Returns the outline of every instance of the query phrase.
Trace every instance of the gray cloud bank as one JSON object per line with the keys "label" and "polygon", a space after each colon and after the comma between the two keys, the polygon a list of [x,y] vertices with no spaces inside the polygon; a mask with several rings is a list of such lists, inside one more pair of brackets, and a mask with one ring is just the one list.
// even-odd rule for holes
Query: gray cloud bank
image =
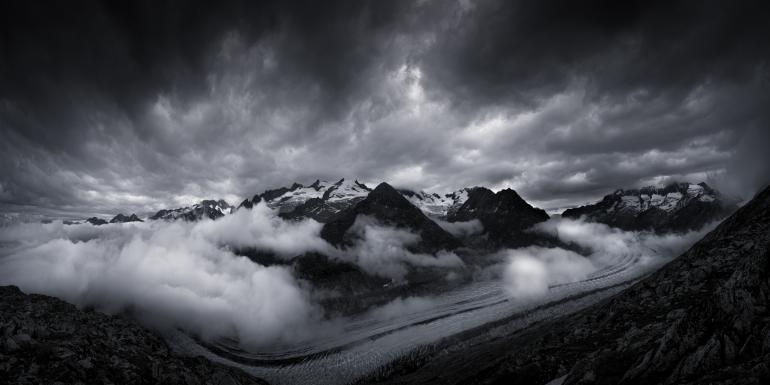
{"label": "gray cloud bank", "polygon": [[[251,210],[241,210],[217,220],[205,219],[199,222],[173,222],[159,221],[109,224],[100,226],[53,223],[18,223],[0,228],[0,284],[14,284],[26,291],[53,295],[80,306],[91,306],[108,313],[128,312],[158,329],[181,328],[205,338],[229,337],[238,339],[244,346],[257,349],[271,344],[296,342],[322,334],[339,332],[340,320],[328,318],[314,300],[312,284],[295,278],[292,269],[286,266],[264,266],[233,253],[232,249],[253,248],[274,252],[279,258],[288,259],[306,252],[318,252],[355,264],[368,273],[404,283],[409,269],[426,267],[446,270],[448,280],[462,270],[468,270],[481,279],[500,279],[509,296],[524,301],[536,299],[547,293],[549,285],[585,279],[589,274],[631,259],[637,267],[652,266],[678,254],[700,237],[706,230],[681,236],[625,232],[600,224],[557,218],[539,224],[535,230],[545,232],[590,251],[588,257],[558,248],[533,247],[502,251],[497,255],[477,258],[502,261],[490,267],[468,266],[454,253],[441,251],[435,255],[413,254],[407,248],[420,237],[403,229],[387,227],[366,216],[359,217],[350,231],[357,234],[356,243],[344,250],[335,249],[320,237],[321,224],[312,220],[286,221],[261,202]],[[433,297],[398,298],[379,308],[371,309],[369,316],[382,319],[428,309],[436,302]],[[462,231],[478,228],[470,221]]]}
{"label": "gray cloud bank", "polygon": [[54,3],[6,2],[0,6],[0,197],[3,212],[41,212],[58,217],[70,212],[108,213],[141,211],[221,196],[233,202],[270,187],[347,175],[374,182],[385,180],[399,186],[445,192],[466,186],[513,187],[529,200],[546,207],[581,203],[618,188],[680,179],[711,180],[745,195],[768,181],[768,152],[755,141],[768,141],[768,11],[763,1],[656,2],[446,1],[258,2],[228,0],[214,3],[162,1],[124,3],[84,1]]}
{"label": "gray cloud bank", "polygon": [[699,230],[683,234],[668,234],[660,235],[649,232],[637,232],[625,231],[602,224],[557,217],[536,225],[534,229],[557,237],[562,241],[588,251],[588,255],[584,256],[561,248],[530,247],[503,251],[500,256],[505,260],[502,267],[502,280],[504,288],[510,296],[518,300],[531,300],[539,298],[546,294],[550,285],[574,282],[586,279],[593,273],[619,267],[636,269],[638,274],[657,267],[682,253],[717,225],[716,221]]}
{"label": "gray cloud bank", "polygon": [[[415,254],[406,249],[420,237],[405,230],[386,227],[367,217],[360,217],[351,230],[359,235],[358,242],[346,250],[335,249],[320,237],[321,224],[312,220],[286,221],[262,202],[250,210],[241,210],[217,220],[206,219],[199,222],[177,222],[156,221],[95,226],[89,224],[65,225],[61,223],[18,223],[0,228],[0,284],[14,284],[29,292],[53,295],[80,306],[91,306],[108,313],[128,311],[148,324],[161,329],[181,328],[205,338],[232,337],[249,347],[259,347],[277,343],[294,342],[322,333],[335,331],[335,322],[326,318],[321,308],[313,302],[312,287],[295,279],[292,268],[284,266],[263,266],[233,253],[233,249],[252,248],[273,252],[280,258],[289,259],[307,252],[319,252],[340,260],[354,263],[370,274],[385,277],[404,284],[409,267],[462,268],[464,263],[453,253],[440,252],[436,255]],[[373,314],[390,314],[401,308],[394,304]]]}
{"label": "gray cloud bank", "polygon": [[293,276],[289,268],[277,266],[265,267],[231,253],[229,247],[250,246],[274,250],[278,255],[328,247],[318,236],[319,224],[307,222],[297,224],[285,222],[264,212],[244,210],[219,221],[207,220],[199,223],[159,222],[128,224],[112,224],[101,226],[27,223],[3,228],[0,232],[0,284],[16,284],[25,291],[53,295],[80,306],[91,306],[108,313],[130,311],[140,319],[157,328],[179,327],[206,338],[225,337],[238,338],[245,346],[259,346],[302,339],[323,327],[321,311],[311,302],[310,295]]}

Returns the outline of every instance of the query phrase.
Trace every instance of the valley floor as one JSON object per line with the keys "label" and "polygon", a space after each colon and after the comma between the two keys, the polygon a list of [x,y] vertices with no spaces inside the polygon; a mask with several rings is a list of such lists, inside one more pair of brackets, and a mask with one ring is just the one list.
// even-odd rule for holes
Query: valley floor
{"label": "valley floor", "polygon": [[476,283],[432,299],[430,308],[404,314],[388,319],[365,315],[348,320],[341,332],[269,352],[254,353],[245,351],[232,342],[222,341],[212,344],[201,343],[184,334],[180,333],[170,338],[170,344],[180,353],[191,355],[202,355],[216,362],[237,367],[274,384],[345,384],[375,377],[387,377],[396,368],[413,363],[434,355],[437,346],[455,348],[462,346],[458,341],[465,343],[483,343],[539,322],[577,311],[617,293],[657,266],[639,263],[639,258],[628,258],[594,273],[584,281],[553,286],[545,297],[526,302],[511,300],[496,281]]}

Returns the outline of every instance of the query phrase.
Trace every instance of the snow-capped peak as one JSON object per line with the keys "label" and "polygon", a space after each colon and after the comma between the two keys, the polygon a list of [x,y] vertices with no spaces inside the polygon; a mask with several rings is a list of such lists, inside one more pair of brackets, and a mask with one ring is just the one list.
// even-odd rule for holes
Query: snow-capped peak
{"label": "snow-capped peak", "polygon": [[656,208],[668,212],[674,211],[691,200],[696,200],[704,202],[712,202],[718,198],[717,193],[704,183],[697,184],[685,183],[675,183],[663,187],[649,186],[638,189],[628,190],[617,190],[614,195],[619,196],[620,200],[615,204],[607,208],[608,212],[617,211],[624,211],[641,212],[652,208]]}
{"label": "snow-capped peak", "polygon": [[352,182],[343,178],[327,189],[324,194],[323,199],[332,202],[360,197],[362,198],[366,197],[371,190],[369,187],[355,180]]}
{"label": "snow-capped peak", "polygon": [[356,180],[352,181],[343,178],[338,181],[333,183],[326,180],[318,180],[307,186],[297,183],[290,188],[283,188],[275,190],[269,190],[259,196],[270,207],[278,210],[283,213],[288,213],[311,199],[319,199],[323,201],[328,205],[330,210],[335,212],[348,207],[367,196],[371,189]]}
{"label": "snow-capped peak", "polygon": [[443,195],[435,193],[430,193],[423,191],[416,192],[409,190],[400,190],[401,194],[414,205],[421,209],[427,215],[440,218],[444,218],[449,214],[456,211],[468,198],[468,188],[463,188],[452,193]]}
{"label": "snow-capped peak", "polygon": [[204,200],[191,206],[181,208],[160,210],[148,219],[155,220],[161,219],[166,220],[172,220],[183,219],[189,221],[201,220],[204,216],[211,219],[215,219],[231,213],[234,208],[225,201],[221,200]]}

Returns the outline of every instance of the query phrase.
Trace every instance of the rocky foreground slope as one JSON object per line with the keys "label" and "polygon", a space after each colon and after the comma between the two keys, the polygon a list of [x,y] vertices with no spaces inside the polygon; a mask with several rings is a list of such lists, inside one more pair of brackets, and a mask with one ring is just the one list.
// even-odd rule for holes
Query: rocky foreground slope
{"label": "rocky foreground slope", "polygon": [[543,384],[558,378],[568,384],[770,384],[770,188],[767,188],[685,253],[661,269],[614,297],[577,313],[565,316],[510,335],[498,336],[479,344],[454,340],[436,348],[437,355],[393,368],[395,375],[384,379],[383,383],[500,384],[514,383]]}
{"label": "rocky foreground slope", "polygon": [[173,354],[161,337],[139,326],[131,320],[90,311],[80,311],[72,305],[55,298],[42,295],[26,295],[14,286],[0,286],[0,384],[210,384],[214,385],[265,384],[260,380],[250,377],[238,370],[215,364],[201,357],[180,357]]}

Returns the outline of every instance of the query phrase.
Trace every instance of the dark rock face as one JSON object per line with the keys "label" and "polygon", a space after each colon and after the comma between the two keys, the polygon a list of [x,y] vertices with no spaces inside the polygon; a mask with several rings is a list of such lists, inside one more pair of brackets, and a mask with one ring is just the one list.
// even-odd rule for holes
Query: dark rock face
{"label": "dark rock face", "polygon": [[292,188],[283,187],[276,189],[271,190],[267,190],[260,195],[256,195],[252,200],[252,203],[255,204],[262,200],[266,200],[268,201],[273,200],[283,195],[287,192],[295,190],[302,187],[302,186],[294,182]]}
{"label": "dark rock face", "polygon": [[770,188],[767,188],[677,259],[614,297],[577,313],[559,318],[511,335],[497,337],[493,343],[473,346],[453,354],[447,354],[405,378],[389,378],[386,383],[458,383],[498,384],[513,383],[542,384],[565,375],[564,384],[770,384]]}
{"label": "dark rock face", "polygon": [[0,290],[0,384],[52,384],[56,383],[83,384],[265,384],[260,380],[250,377],[239,370],[215,364],[201,357],[181,357],[173,354],[162,338],[127,319],[94,312],[84,312],[67,303],[52,297],[40,295],[26,295],[13,286],[2,286]]}
{"label": "dark rock face", "polygon": [[673,232],[685,232],[699,229],[708,223],[724,218],[736,209],[736,205],[724,198],[715,190],[705,184],[674,183],[662,188],[649,187],[631,190],[618,190],[594,204],[566,210],[562,215],[568,218],[577,218],[584,217],[588,220],[605,224],[625,230],[635,231],[650,230],[660,233]]}
{"label": "dark rock face", "polygon": [[293,209],[292,211],[285,213],[280,213],[279,216],[285,219],[300,220],[306,218],[311,218],[321,223],[325,223],[332,219],[340,210],[331,205],[326,201],[321,198],[311,198]]}
{"label": "dark rock face", "polygon": [[495,193],[488,189],[481,187],[476,187],[470,190],[467,201],[455,212],[450,213],[447,219],[451,222],[469,221],[475,219],[480,220],[489,239],[494,244],[514,247],[531,244],[535,235],[523,232],[539,222],[547,221],[549,217],[544,210],[532,206],[522,199],[514,190],[508,189]]}
{"label": "dark rock face", "polygon": [[117,223],[138,222],[144,222],[135,214],[131,214],[131,216],[127,216],[121,213],[120,213],[113,217],[110,221],[110,223]]}
{"label": "dark rock face", "polygon": [[[243,200],[238,206],[238,209],[243,208],[249,209],[253,208],[253,204],[254,205],[251,200],[247,199]],[[255,198],[259,198],[257,195]]]}
{"label": "dark rock face", "polygon": [[100,218],[95,217],[91,217],[91,218],[86,219],[86,223],[87,222],[93,225],[98,226],[103,225],[109,223],[105,220]]}
{"label": "dark rock face", "polygon": [[425,253],[435,253],[441,250],[451,250],[461,246],[460,242],[423,214],[421,210],[414,206],[396,190],[386,183],[381,183],[363,200],[351,208],[342,212],[329,222],[324,225],[321,232],[321,237],[335,246],[344,246],[353,243],[348,230],[352,227],[358,215],[364,215],[372,217],[384,224],[400,228],[406,228],[420,235],[421,241],[412,247],[411,251]]}
{"label": "dark rock face", "polygon": [[224,216],[232,211],[233,207],[223,200],[204,200],[194,206],[174,209],[164,209],[159,211],[149,218],[152,220],[176,220],[181,219],[187,221],[198,221],[205,217],[214,220]]}

